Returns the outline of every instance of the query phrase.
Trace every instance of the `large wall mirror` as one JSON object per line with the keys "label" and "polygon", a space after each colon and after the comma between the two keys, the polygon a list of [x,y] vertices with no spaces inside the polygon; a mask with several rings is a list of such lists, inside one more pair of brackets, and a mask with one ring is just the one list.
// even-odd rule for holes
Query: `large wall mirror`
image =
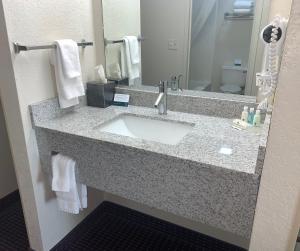
{"label": "large wall mirror", "polygon": [[179,84],[179,88],[198,91],[217,92],[255,96],[257,91],[255,84],[255,71],[260,70],[263,56],[263,51],[260,44],[259,35],[261,29],[266,23],[268,14],[263,8],[265,0],[138,0],[102,0],[106,62],[106,72],[109,79],[126,81],[128,77],[124,69],[126,62],[124,58],[123,37],[128,36],[135,36],[139,38],[139,48],[140,58],[138,66],[139,73],[137,77],[128,81],[129,85],[156,85],[161,80],[175,80]]}

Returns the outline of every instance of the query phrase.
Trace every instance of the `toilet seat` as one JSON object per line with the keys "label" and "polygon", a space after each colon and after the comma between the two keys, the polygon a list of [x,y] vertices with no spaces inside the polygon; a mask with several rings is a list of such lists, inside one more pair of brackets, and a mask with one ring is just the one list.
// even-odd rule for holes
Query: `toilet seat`
{"label": "toilet seat", "polygon": [[227,85],[222,85],[220,88],[220,90],[224,93],[239,94],[241,94],[242,90],[243,89],[239,86],[232,84],[225,84]]}

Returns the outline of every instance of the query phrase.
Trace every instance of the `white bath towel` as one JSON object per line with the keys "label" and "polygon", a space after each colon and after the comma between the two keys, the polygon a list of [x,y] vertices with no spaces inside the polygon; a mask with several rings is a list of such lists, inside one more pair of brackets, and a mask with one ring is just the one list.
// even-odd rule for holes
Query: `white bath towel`
{"label": "white bath towel", "polygon": [[238,0],[234,2],[234,9],[252,9],[254,5],[254,2],[251,0]]}
{"label": "white bath towel", "polygon": [[56,82],[59,100],[60,106],[62,108],[66,108],[75,105],[79,103],[78,97],[85,95],[85,93],[81,75],[81,70],[79,58],[79,53],[77,43],[73,41],[68,39],[55,41],[56,49],[52,51],[51,58],[51,63],[54,65],[55,71]]}
{"label": "white bath towel", "polygon": [[251,9],[234,9],[233,12],[235,14],[252,14],[253,12],[253,10]]}
{"label": "white bath towel", "polygon": [[53,176],[52,183],[52,190],[56,192],[58,206],[61,211],[73,214],[79,214],[80,210],[87,207],[87,189],[85,185],[76,183],[75,168],[76,164],[74,160],[66,156],[59,154],[52,157],[52,172]]}
{"label": "white bath towel", "polygon": [[127,75],[130,81],[138,78],[140,77],[140,64],[138,63],[134,63],[131,59],[136,57],[135,50],[132,50],[131,52],[130,42],[131,40],[127,38],[129,37],[124,37],[124,41],[125,61],[126,59],[125,64],[127,66],[123,66],[127,69]]}

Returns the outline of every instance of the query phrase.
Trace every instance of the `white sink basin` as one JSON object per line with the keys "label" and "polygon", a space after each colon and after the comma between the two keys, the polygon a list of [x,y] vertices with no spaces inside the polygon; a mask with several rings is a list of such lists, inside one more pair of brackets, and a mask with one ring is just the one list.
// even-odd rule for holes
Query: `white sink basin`
{"label": "white sink basin", "polygon": [[193,124],[182,123],[170,121],[165,121],[125,114],[123,114],[108,122],[95,128],[100,131],[114,134],[147,140],[158,142],[165,144],[174,145],[178,144],[183,137],[193,128]]}

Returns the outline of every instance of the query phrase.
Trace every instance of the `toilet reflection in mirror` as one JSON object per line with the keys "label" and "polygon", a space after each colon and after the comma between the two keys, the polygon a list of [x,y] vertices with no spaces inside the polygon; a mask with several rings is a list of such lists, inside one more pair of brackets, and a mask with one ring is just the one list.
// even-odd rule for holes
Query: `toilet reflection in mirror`
{"label": "toilet reflection in mirror", "polygon": [[[142,0],[102,0],[103,10],[104,32],[106,59],[106,73],[111,80],[122,80],[124,84],[135,85],[155,86],[162,80],[169,80],[173,91],[183,89],[255,96],[257,92],[255,76],[262,66],[264,51],[263,43],[260,38],[260,30],[265,26],[268,15],[267,10],[262,7],[267,0]],[[123,38],[127,36],[135,36],[139,38],[140,60],[140,71],[139,78],[128,81],[128,76],[124,75],[124,60],[122,54]]]}

